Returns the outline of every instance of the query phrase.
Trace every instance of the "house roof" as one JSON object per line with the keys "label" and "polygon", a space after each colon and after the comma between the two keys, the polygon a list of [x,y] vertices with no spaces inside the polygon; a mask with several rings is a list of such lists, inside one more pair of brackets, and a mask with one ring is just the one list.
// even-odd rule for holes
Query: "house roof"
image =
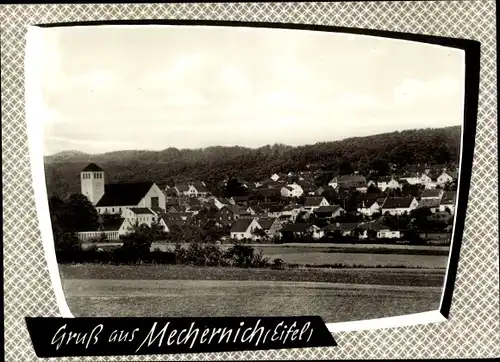
{"label": "house roof", "polygon": [[321,206],[313,211],[315,212],[313,213],[327,213],[331,214],[342,208],[338,205],[330,205],[328,206]]}
{"label": "house roof", "polygon": [[230,199],[232,199],[236,202],[243,202],[248,201],[249,197],[247,196],[235,196]]}
{"label": "house roof", "polygon": [[413,197],[387,197],[383,205],[383,209],[406,208],[408,208],[411,204],[414,199]]}
{"label": "house roof", "polygon": [[426,189],[422,191],[421,196],[423,198],[440,198],[442,193],[442,190],[438,189]]}
{"label": "house roof", "polygon": [[189,189],[189,185],[187,184],[176,184],[175,187],[177,189],[181,192],[187,192]]}
{"label": "house roof", "polygon": [[359,224],[358,227],[359,229],[364,230],[376,230],[376,231],[385,229],[389,229],[390,228],[375,220],[368,222]]}
{"label": "house roof", "polygon": [[98,166],[94,163],[91,163],[85,167],[82,171],[83,172],[103,172],[103,170]]}
{"label": "house roof", "polygon": [[417,207],[417,208],[430,207],[428,208],[438,207],[440,204],[440,200],[438,199],[422,199],[419,203]]}
{"label": "house roof", "polygon": [[357,183],[366,182],[366,178],[364,176],[360,175],[344,175],[336,177],[331,181],[335,181],[338,183]]}
{"label": "house roof", "polygon": [[441,205],[454,205],[456,201],[456,191],[448,191],[444,193],[441,199]]}
{"label": "house roof", "polygon": [[270,206],[270,207],[268,211],[271,213],[281,212],[283,211],[283,207],[279,205],[274,205]]}
{"label": "house roof", "polygon": [[335,223],[328,225],[325,229],[329,230],[330,231],[350,231],[356,229],[358,225],[358,223],[349,223],[345,222],[343,223]]}
{"label": "house roof", "polygon": [[114,218],[110,219],[105,219],[103,220],[101,225],[99,231],[115,231],[119,230],[125,220],[126,219],[120,218]]}
{"label": "house roof", "polygon": [[302,206],[298,204],[289,204],[291,205],[286,205],[283,209],[283,211],[290,211],[298,209],[300,209]]}
{"label": "house roof", "polygon": [[258,194],[265,197],[274,196],[280,195],[280,189],[276,188],[260,188],[256,190],[256,194]]}
{"label": "house roof", "polygon": [[232,234],[233,233],[236,232],[246,232],[253,221],[255,219],[249,219],[251,218],[247,219],[238,219],[233,225],[231,229]]}
{"label": "house roof", "polygon": [[276,218],[260,218],[258,221],[259,225],[265,230],[269,230],[272,226],[276,220]]}
{"label": "house roof", "polygon": [[197,192],[202,193],[206,193],[210,192],[208,190],[203,184],[199,183],[193,185],[197,191]]}
{"label": "house roof", "polygon": [[391,176],[380,176],[379,178],[378,176],[377,182],[386,182],[386,183],[391,181],[394,178]]}
{"label": "house roof", "polygon": [[131,183],[109,184],[105,185],[104,190],[104,194],[95,206],[99,207],[120,206],[128,206],[137,205],[143,197],[144,197],[154,184],[153,182],[144,182],[142,183]]}
{"label": "house roof", "polygon": [[446,171],[447,174],[454,179],[458,179],[458,172],[456,171]]}
{"label": "house roof", "polygon": [[380,207],[383,207],[385,202],[387,198],[385,197],[381,198],[378,198],[375,200]]}
{"label": "house roof", "polygon": [[154,213],[151,209],[147,208],[130,208],[128,209],[134,213],[134,214],[139,215],[154,215]]}
{"label": "house roof", "polygon": [[305,200],[304,206],[319,206],[322,201],[325,198],[323,197],[307,197]]}
{"label": "house roof", "polygon": [[293,232],[300,233],[305,232],[311,228],[312,226],[312,224],[306,223],[291,223],[289,224],[285,224],[281,230],[283,232]]}

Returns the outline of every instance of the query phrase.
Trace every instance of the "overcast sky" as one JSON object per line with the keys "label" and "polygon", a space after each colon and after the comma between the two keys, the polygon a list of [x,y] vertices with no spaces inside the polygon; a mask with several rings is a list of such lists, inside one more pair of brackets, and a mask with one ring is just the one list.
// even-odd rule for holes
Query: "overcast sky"
{"label": "overcast sky", "polygon": [[39,64],[44,107],[38,113],[45,126],[44,139],[45,155],[72,149],[92,153],[129,149],[197,148],[218,145],[237,145],[253,147],[277,143],[299,145],[406,129],[460,125],[463,118],[464,53],[460,50],[396,40],[342,34],[272,29],[184,26],[159,26],[127,27],[97,26],[43,29],[41,53],[27,60]]}

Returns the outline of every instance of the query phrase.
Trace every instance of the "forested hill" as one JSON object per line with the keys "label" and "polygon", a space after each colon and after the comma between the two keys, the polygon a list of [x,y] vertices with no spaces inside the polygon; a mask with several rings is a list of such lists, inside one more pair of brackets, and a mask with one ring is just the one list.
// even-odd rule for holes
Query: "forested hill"
{"label": "forested hill", "polygon": [[350,163],[353,169],[363,173],[368,172],[373,161],[382,159],[402,167],[406,165],[419,163],[438,164],[457,163],[460,144],[460,126],[435,129],[408,130],[363,137],[358,137],[335,141],[295,147],[283,145],[266,146],[255,149],[240,147],[211,147],[203,149],[182,150],[171,148],[160,151],[121,151],[92,155],[76,151],[67,151],[54,155],[45,157],[46,178],[49,195],[65,196],[69,193],[79,192],[80,188],[79,172],[90,162],[96,163],[106,171],[106,182],[133,182],[151,180],[161,185],[191,179],[204,180],[208,186],[215,185],[227,177],[237,176],[251,182],[266,179],[273,173],[305,170],[312,167],[337,172],[346,162]]}

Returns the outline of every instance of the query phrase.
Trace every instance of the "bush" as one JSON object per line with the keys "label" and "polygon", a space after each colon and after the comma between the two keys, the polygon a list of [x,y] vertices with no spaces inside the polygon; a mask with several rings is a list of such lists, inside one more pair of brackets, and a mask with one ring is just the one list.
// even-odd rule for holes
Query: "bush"
{"label": "bush", "polygon": [[226,252],[225,257],[231,261],[229,261],[230,265],[241,267],[251,267],[254,256],[254,249],[249,246],[239,244],[235,244]]}
{"label": "bush", "polygon": [[281,258],[276,258],[273,260],[272,267],[274,269],[284,269],[285,263]]}

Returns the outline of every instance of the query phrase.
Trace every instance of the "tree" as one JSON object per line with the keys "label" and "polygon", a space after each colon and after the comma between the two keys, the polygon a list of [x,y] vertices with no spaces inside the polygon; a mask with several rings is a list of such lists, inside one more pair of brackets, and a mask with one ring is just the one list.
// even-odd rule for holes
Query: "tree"
{"label": "tree", "polygon": [[350,175],[354,173],[354,170],[350,162],[348,161],[343,161],[339,166],[339,174],[342,175]]}
{"label": "tree", "polygon": [[153,231],[148,225],[136,223],[129,228],[131,232],[127,234],[122,236],[122,241],[123,243],[121,247],[122,251],[127,254],[127,258],[130,259],[139,260],[143,256],[149,253],[151,246],[155,236]]}
{"label": "tree", "polygon": [[83,231],[97,231],[99,224],[99,214],[87,197],[81,194],[71,194],[64,204],[64,214],[59,216],[62,223],[62,227],[64,231],[80,232]]}
{"label": "tree", "polygon": [[375,158],[370,164],[371,168],[375,171],[378,176],[384,176],[388,175],[390,171],[390,167],[389,162],[385,159],[379,158]]}
{"label": "tree", "polygon": [[248,195],[248,191],[239,180],[235,178],[232,178],[227,181],[227,183],[223,189],[223,196],[228,198],[236,196],[246,196]]}

